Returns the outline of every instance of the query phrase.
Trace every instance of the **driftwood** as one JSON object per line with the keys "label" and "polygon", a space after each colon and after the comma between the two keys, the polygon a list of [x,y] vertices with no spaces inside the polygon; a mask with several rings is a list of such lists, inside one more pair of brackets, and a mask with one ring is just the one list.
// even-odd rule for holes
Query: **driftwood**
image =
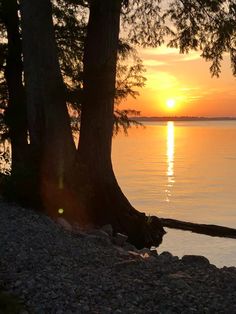
{"label": "driftwood", "polygon": [[236,239],[236,229],[231,228],[227,227],[209,224],[200,224],[183,221],[176,220],[167,218],[160,218],[161,222],[164,228],[165,227],[183,230],[190,231],[194,233],[203,234],[211,236],[219,237],[234,238]]}

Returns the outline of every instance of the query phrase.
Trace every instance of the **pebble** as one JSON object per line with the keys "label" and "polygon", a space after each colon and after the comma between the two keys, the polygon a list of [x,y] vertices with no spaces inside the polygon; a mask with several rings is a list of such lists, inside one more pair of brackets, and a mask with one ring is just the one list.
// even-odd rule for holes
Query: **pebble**
{"label": "pebble", "polygon": [[120,246],[124,246],[124,245],[126,242],[128,238],[126,235],[119,233],[117,233],[113,240],[116,245]]}
{"label": "pebble", "polygon": [[87,233],[76,226],[76,232],[69,227],[63,229],[61,223],[57,223],[44,215],[0,200],[0,246],[1,250],[0,269],[0,284],[6,291],[19,297],[25,305],[25,310],[21,314],[33,313],[37,314],[54,313],[97,313],[101,314],[112,313],[123,313],[127,314],[152,313],[236,313],[236,267],[220,269],[210,264],[206,257],[187,255],[180,259],[165,251],[159,255],[147,249],[139,250],[128,244],[126,235],[114,235],[111,226],[104,226],[99,230]]}

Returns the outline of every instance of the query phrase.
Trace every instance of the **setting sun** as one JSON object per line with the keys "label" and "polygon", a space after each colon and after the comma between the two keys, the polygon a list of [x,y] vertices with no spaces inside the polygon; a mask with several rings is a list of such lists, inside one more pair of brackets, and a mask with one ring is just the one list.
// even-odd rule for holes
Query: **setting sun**
{"label": "setting sun", "polygon": [[175,100],[171,98],[172,99],[167,99],[166,104],[167,107],[171,109],[175,107],[176,103],[176,101]]}

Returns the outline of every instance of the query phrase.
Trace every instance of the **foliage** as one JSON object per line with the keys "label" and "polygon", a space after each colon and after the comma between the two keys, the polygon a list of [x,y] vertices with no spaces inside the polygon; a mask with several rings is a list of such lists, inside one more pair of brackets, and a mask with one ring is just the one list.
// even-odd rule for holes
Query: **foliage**
{"label": "foliage", "polygon": [[[71,118],[72,131],[76,132],[79,131],[79,125],[81,105],[83,94],[83,62],[84,40],[86,36],[86,31],[88,15],[88,2],[72,0],[68,1],[62,0],[53,1],[54,22],[56,38],[58,49],[61,68],[65,84],[66,94],[66,98]],[[135,98],[140,94],[135,90],[144,86],[145,80],[143,75],[144,69],[141,59],[138,57],[137,52],[130,44],[128,40],[120,39],[119,43],[118,54],[116,89],[115,101],[116,107],[116,113],[114,115],[115,124],[114,134],[121,128],[125,130],[136,123],[132,120],[129,120],[128,114],[132,114],[130,110],[118,110],[117,105],[124,99],[130,96]],[[122,115],[117,113],[122,111]]]}
{"label": "foliage", "polygon": [[175,0],[170,3],[169,8],[166,13],[165,18],[173,23],[173,28],[170,32],[173,36],[169,44],[172,47],[179,47],[181,53],[188,53],[190,49],[203,51],[202,52],[201,56],[206,60],[211,62],[210,70],[213,76],[219,76],[221,69],[221,62],[223,59],[224,53],[229,53],[230,56],[233,75],[236,75],[236,4],[235,0],[224,1],[222,0],[217,1],[215,0],[184,0]]}
{"label": "foliage", "polygon": [[145,71],[142,61],[138,56],[137,51],[125,41],[120,41],[119,53],[118,58],[117,66],[116,85],[116,90],[115,101],[118,105],[121,101],[129,96],[135,98],[140,94],[135,88],[142,88],[145,84],[146,78],[142,75]]}
{"label": "foliage", "polygon": [[164,24],[164,20],[161,11],[160,0],[130,0],[124,2],[121,18],[123,30],[122,31],[126,33],[131,43],[137,45],[145,47],[150,46],[154,47],[159,46],[164,43],[165,36],[168,32],[168,28]]}
{"label": "foliage", "polygon": [[[88,7],[89,5],[87,1],[69,0],[53,0],[53,15],[55,31],[55,37],[57,42],[60,65],[65,85],[65,94],[71,116],[71,125],[74,132],[79,130],[80,110],[81,109],[83,72],[83,59],[84,39],[86,35],[86,30],[88,15]],[[116,104],[129,95],[135,97],[139,94],[135,89],[143,86],[145,80],[142,74],[144,71],[141,61],[137,56],[137,52],[130,46],[127,41],[120,40],[119,49],[119,60],[117,70],[117,79]],[[8,96],[6,82],[4,76],[4,70],[5,66],[7,49],[6,38],[6,33],[3,26],[0,31],[1,40],[0,45],[0,109],[2,109],[0,116],[0,127],[3,141],[7,136],[7,127],[5,123],[3,113],[7,106]],[[117,133],[119,123],[122,128],[126,130],[126,126],[134,124],[132,120],[128,123],[123,123],[129,121],[128,115],[124,120],[125,115],[131,111],[126,110],[122,112],[122,119],[119,119],[120,115],[115,114],[114,118],[116,122],[115,128]],[[124,60],[129,57],[129,66]],[[1,14],[1,2],[0,0],[0,16]],[[0,24],[3,19],[0,18]]]}
{"label": "foliage", "polygon": [[133,126],[140,127],[138,126],[143,126],[142,123],[141,123],[137,121],[133,118],[129,118],[129,116],[133,116],[132,117],[140,115],[140,112],[135,110],[131,110],[129,109],[123,110],[115,109],[114,112],[114,123],[113,134],[116,135],[120,132],[121,128],[127,136],[128,132],[128,129]]}

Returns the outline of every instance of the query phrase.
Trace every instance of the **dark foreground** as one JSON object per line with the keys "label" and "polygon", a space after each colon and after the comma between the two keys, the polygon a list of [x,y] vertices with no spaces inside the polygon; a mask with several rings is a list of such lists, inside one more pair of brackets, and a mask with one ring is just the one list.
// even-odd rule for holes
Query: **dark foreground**
{"label": "dark foreground", "polygon": [[84,233],[76,228],[77,235],[64,230],[49,218],[7,203],[0,202],[0,287],[6,291],[19,297],[27,311],[21,313],[45,314],[50,313],[97,313],[101,314],[116,313],[228,313],[236,313],[236,267],[218,269],[209,263],[205,257],[187,256],[179,259],[166,252],[158,256],[147,249],[138,251],[127,243],[122,247],[113,244],[114,240],[109,234],[109,227],[105,230],[98,230],[88,234]]}

